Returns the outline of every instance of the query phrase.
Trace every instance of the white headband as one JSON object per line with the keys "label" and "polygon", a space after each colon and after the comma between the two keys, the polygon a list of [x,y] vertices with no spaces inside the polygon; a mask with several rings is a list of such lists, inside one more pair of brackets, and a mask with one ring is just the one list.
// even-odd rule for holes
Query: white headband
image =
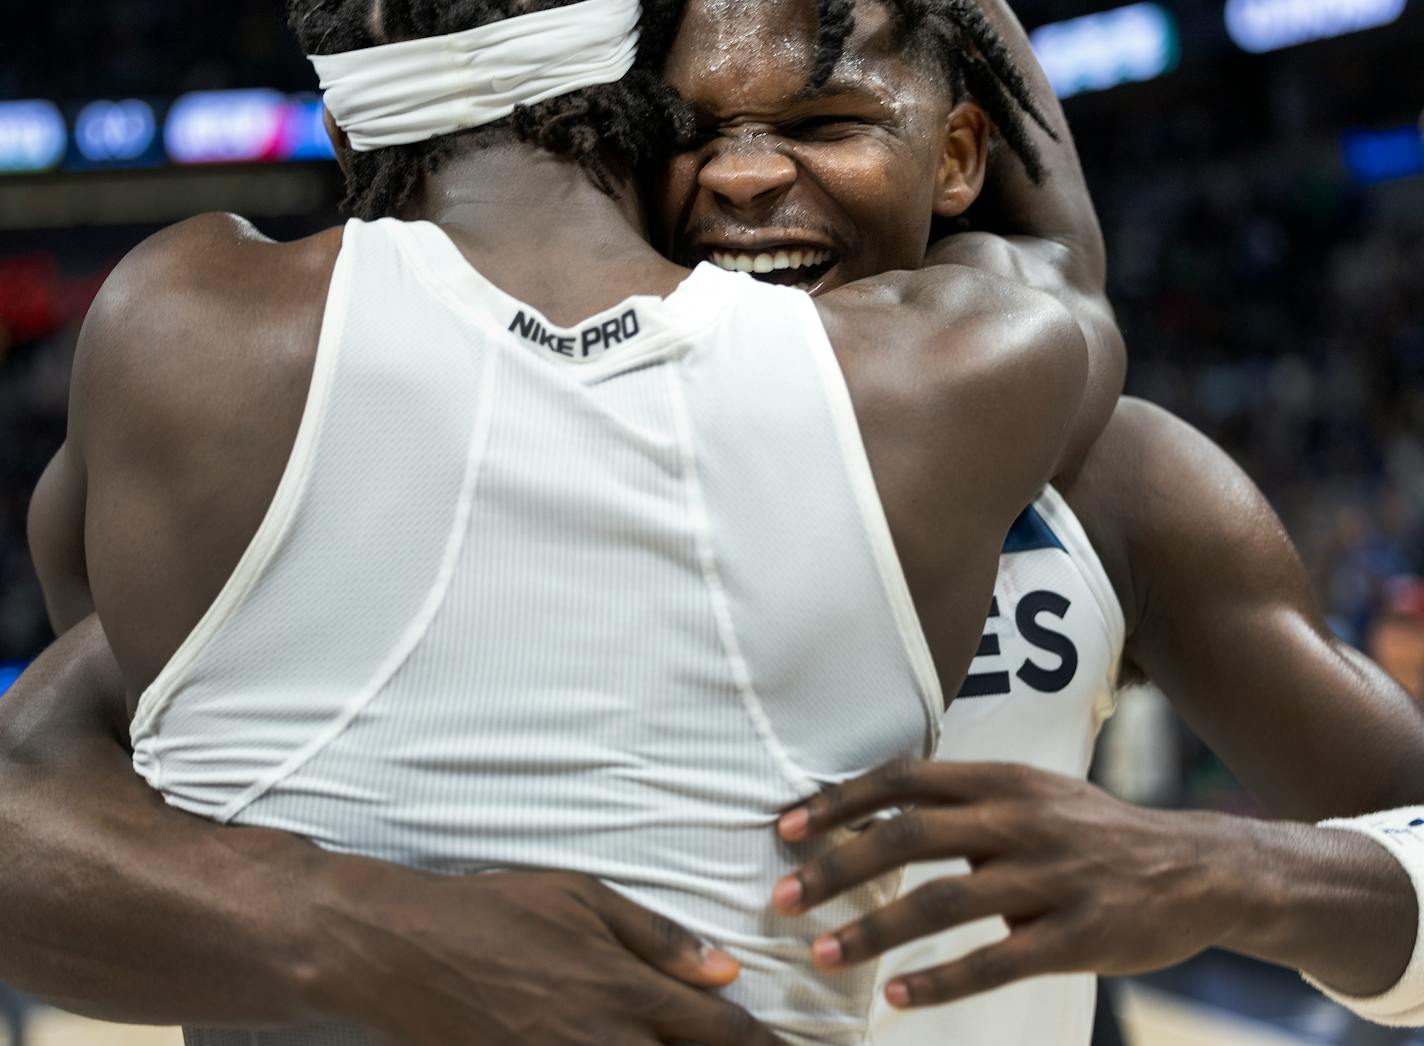
{"label": "white headband", "polygon": [[534,104],[588,87],[620,81],[634,65],[639,37],[640,0],[585,0],[574,4],[523,15],[447,36],[411,40],[344,53],[309,57],[319,76],[328,109],[357,152],[417,142],[505,119],[520,105]]}

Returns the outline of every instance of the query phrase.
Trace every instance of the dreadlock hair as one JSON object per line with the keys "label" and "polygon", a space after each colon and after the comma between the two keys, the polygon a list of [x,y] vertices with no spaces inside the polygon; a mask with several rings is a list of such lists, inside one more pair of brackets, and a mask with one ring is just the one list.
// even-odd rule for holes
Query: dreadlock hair
{"label": "dreadlock hair", "polygon": [[[936,57],[955,97],[969,96],[980,104],[1035,183],[1041,183],[1046,174],[1039,152],[1029,133],[1025,115],[1057,141],[1057,135],[1037,105],[1023,73],[1016,66],[1006,46],[975,0],[883,0],[900,22],[901,37]],[[822,86],[834,72],[854,25],[855,0],[818,0],[820,19],[818,51],[812,75],[812,86]]]}
{"label": "dreadlock hair", "polygon": [[[591,87],[518,109],[504,121],[419,142],[351,154],[343,210],[365,220],[404,216],[417,199],[423,179],[459,153],[517,141],[531,143],[579,163],[603,191],[613,195],[614,164],[633,171],[662,158],[691,136],[696,126],[688,106],[658,75],[681,20],[685,0],[645,0],[640,45],[634,69],[619,82]],[[341,53],[398,41],[447,35],[527,13],[563,6],[571,0],[288,0],[289,23],[308,55]]]}

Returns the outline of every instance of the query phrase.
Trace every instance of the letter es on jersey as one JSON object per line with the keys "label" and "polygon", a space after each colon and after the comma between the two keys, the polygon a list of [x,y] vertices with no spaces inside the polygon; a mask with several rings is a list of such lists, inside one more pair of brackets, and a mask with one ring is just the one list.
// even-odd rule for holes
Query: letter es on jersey
{"label": "letter es on jersey", "polygon": [[[1074,680],[1080,662],[1077,648],[1068,636],[1054,628],[1054,624],[1065,621],[1072,602],[1057,592],[1035,591],[1026,594],[1020,599],[1012,614],[1017,633],[1033,649],[1014,670],[1013,676],[1030,688],[1041,693],[1059,693]],[[1000,696],[1011,693],[1013,680],[1008,670],[973,672],[968,675],[958,697],[965,698]],[[1003,657],[1001,637],[992,627],[986,630],[976,654],[976,659]],[[1002,617],[999,599],[995,597],[991,605],[990,623]]]}

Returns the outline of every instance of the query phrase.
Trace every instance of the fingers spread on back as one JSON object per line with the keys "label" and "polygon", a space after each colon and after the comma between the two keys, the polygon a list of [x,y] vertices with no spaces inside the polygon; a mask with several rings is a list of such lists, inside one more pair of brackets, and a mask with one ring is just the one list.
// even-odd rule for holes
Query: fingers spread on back
{"label": "fingers spread on back", "polygon": [[917,862],[958,858],[977,860],[994,856],[998,834],[987,829],[983,818],[970,808],[921,808],[875,823],[864,832],[807,863],[794,876],[800,887],[798,900],[788,905],[789,896],[778,892],[777,905],[788,914],[805,911],[884,874]]}
{"label": "fingers spread on back", "polygon": [[902,944],[988,917],[1001,916],[1015,922],[1041,915],[1041,900],[1037,893],[1020,882],[1021,873],[992,869],[967,875],[946,877],[930,881],[891,904],[833,934],[836,945],[834,951],[813,947],[814,955],[839,954],[837,961],[823,965],[842,966],[864,962]]}
{"label": "fingers spread on back", "polygon": [[1034,786],[1033,775],[1009,763],[949,763],[900,758],[847,783],[829,789],[784,815],[778,825],[781,836],[789,842],[799,842],[830,830],[847,826],[886,809],[913,804],[949,804],[1020,795]]}
{"label": "fingers spread on back", "polygon": [[1062,923],[1050,917],[1016,928],[1007,939],[972,952],[956,962],[896,977],[886,987],[886,997],[891,1004],[901,1008],[940,1005],[996,989],[1026,978],[1075,971],[1070,952],[1066,945]]}

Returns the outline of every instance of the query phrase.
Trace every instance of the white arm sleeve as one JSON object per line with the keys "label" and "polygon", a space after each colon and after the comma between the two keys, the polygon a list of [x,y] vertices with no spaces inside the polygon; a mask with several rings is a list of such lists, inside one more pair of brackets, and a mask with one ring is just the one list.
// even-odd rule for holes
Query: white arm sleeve
{"label": "white arm sleeve", "polygon": [[1304,975],[1307,982],[1364,1019],[1380,1024],[1398,1027],[1424,1027],[1424,805],[1371,814],[1349,819],[1334,819],[1321,822],[1320,827],[1349,831],[1366,836],[1380,844],[1398,860],[1411,879],[1420,911],[1415,947],[1407,968],[1397,983],[1385,993],[1371,997],[1352,997],[1333,991],[1308,975]]}

